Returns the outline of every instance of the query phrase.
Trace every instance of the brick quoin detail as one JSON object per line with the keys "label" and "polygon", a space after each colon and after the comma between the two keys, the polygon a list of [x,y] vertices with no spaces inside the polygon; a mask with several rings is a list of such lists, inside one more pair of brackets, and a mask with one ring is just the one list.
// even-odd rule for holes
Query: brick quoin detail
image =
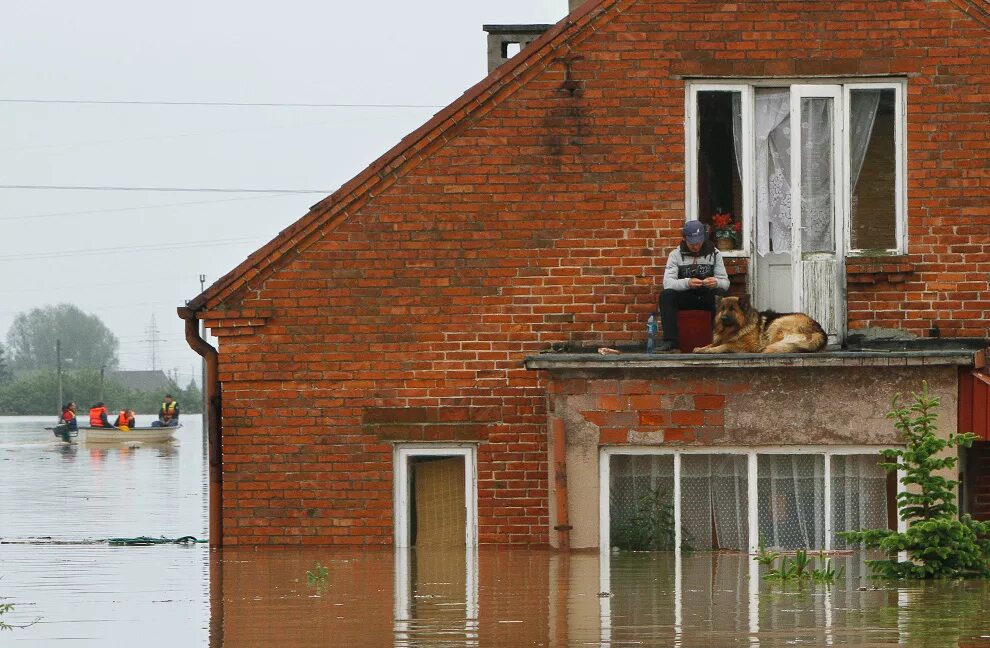
{"label": "brick quoin detail", "polygon": [[654,379],[585,380],[563,379],[554,383],[552,392],[555,396],[576,404],[583,419],[599,429],[599,445],[650,444],[702,444],[724,439],[724,413],[727,395],[747,393],[748,382],[724,377],[714,380],[698,380],[670,378]]}
{"label": "brick quoin detail", "polygon": [[[634,434],[668,443],[701,443],[724,432],[722,397],[746,385],[650,382],[625,392],[602,381],[555,385],[542,373],[525,371],[521,361],[559,341],[588,346],[643,342],[647,314],[655,310],[667,251],[677,242],[685,211],[685,78],[793,78],[808,82],[875,77],[907,78],[907,251],[903,256],[849,261],[848,327],[893,327],[922,335],[987,337],[990,312],[990,98],[981,90],[990,76],[989,30],[976,2],[928,0],[699,3],[685,0],[591,0],[425,125],[190,303],[218,337],[223,403],[224,544],[391,544],[393,442],[407,440],[478,440],[479,540],[483,543],[546,544],[549,538],[547,442],[548,389],[569,391],[581,384],[602,400],[582,409],[589,425],[599,426],[603,443],[628,443]],[[376,420],[404,408],[437,415],[437,421]],[[730,259],[733,292],[745,291],[748,263]],[[490,420],[441,420],[477,409],[499,413]]]}

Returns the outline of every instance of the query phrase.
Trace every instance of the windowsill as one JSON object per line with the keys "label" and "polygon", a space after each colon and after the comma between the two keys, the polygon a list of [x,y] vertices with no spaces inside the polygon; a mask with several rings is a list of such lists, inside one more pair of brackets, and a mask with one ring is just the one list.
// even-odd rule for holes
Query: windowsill
{"label": "windowsill", "polygon": [[859,259],[872,258],[879,258],[888,259],[907,256],[906,252],[899,250],[851,250],[846,252],[847,258],[855,258]]}

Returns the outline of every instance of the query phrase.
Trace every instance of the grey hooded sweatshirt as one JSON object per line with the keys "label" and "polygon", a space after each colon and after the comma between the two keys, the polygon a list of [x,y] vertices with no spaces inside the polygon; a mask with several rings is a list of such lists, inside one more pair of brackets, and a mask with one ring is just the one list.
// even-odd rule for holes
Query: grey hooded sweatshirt
{"label": "grey hooded sweatshirt", "polygon": [[703,279],[714,276],[717,282],[717,289],[721,291],[728,291],[730,283],[721,254],[710,241],[705,241],[698,253],[693,255],[683,241],[669,255],[664,272],[663,289],[683,291],[690,289],[688,283],[689,279],[694,278]]}

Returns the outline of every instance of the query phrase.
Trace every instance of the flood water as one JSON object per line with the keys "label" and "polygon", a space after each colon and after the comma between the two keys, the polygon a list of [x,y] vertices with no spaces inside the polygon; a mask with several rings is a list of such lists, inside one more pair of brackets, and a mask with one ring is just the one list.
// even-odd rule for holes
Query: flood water
{"label": "flood water", "polygon": [[[766,583],[747,555],[699,552],[682,554],[580,553],[565,555],[542,549],[480,547],[476,552],[374,549],[286,548],[209,550],[205,544],[110,547],[101,541],[111,537],[207,535],[206,468],[199,417],[185,417],[176,444],[129,447],[125,445],[64,445],[42,431],[46,418],[0,417],[0,602],[16,606],[0,620],[23,627],[0,631],[0,646],[209,646],[213,647],[410,646],[726,646],[861,645],[990,646],[990,585],[981,582],[915,583],[898,587],[868,580],[860,555],[839,560],[844,572],[834,585],[779,586]],[[327,568],[326,578],[306,579],[318,566]]]}

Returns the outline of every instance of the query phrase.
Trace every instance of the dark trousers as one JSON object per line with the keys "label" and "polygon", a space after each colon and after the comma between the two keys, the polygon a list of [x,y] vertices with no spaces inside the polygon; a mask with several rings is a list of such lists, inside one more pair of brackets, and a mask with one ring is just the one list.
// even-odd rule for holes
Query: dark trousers
{"label": "dark trousers", "polygon": [[698,288],[680,291],[668,289],[663,290],[659,299],[660,314],[664,339],[674,342],[678,341],[677,314],[680,310],[706,310],[714,313],[716,309],[716,296],[725,294],[725,291],[707,288]]}

